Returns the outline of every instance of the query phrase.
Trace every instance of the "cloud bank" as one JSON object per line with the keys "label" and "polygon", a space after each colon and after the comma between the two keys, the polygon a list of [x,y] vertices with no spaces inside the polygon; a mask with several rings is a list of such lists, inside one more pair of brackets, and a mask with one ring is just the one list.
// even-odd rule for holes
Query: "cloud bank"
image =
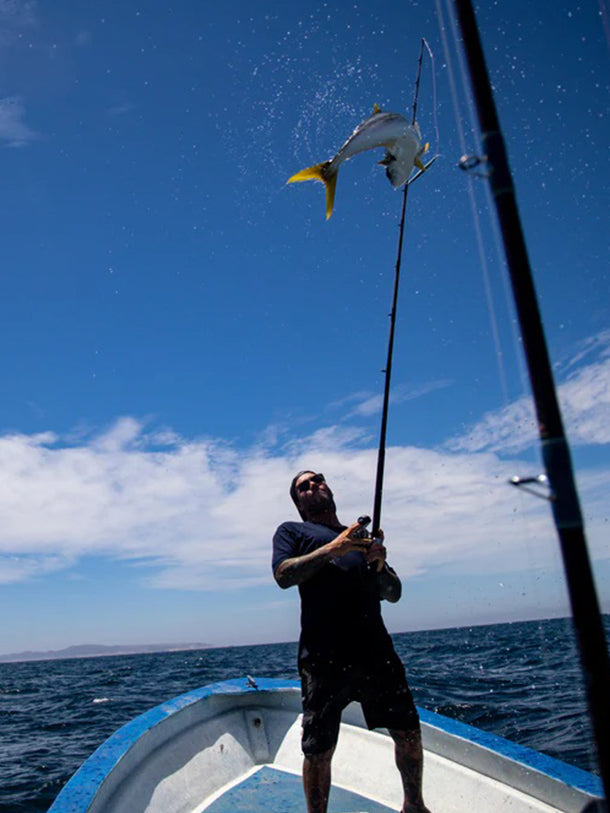
{"label": "cloud bank", "polygon": [[[342,520],[348,522],[371,508],[377,448],[362,448],[367,436],[357,428],[331,424],[309,435],[281,440],[275,432],[249,448],[236,448],[216,438],[184,439],[171,430],[155,428],[133,417],[122,417],[101,432],[64,439],[53,433],[0,435],[0,583],[18,582],[77,566],[82,557],[105,556],[133,565],[137,577],[156,588],[222,590],[269,584],[270,536],[278,523],[296,516],[286,490],[294,472],[307,467],[323,471],[335,492]],[[547,503],[512,490],[506,483],[512,475],[529,471],[530,464],[513,456],[534,438],[533,419],[528,401],[521,399],[495,413],[486,415],[462,437],[452,438],[443,448],[395,447],[388,448],[384,501],[384,526],[393,562],[406,577],[439,567],[454,573],[482,573],[546,567],[556,554],[555,536]],[[559,390],[573,441],[596,445],[610,443],[610,360],[603,351],[587,364],[570,369]],[[607,533],[610,466],[578,472],[592,554],[598,558],[610,558]]]}
{"label": "cloud bank", "polygon": [[[559,371],[568,370],[567,375],[557,388],[560,405],[571,443],[579,445],[605,445],[610,443],[610,331],[605,331],[594,339],[589,339],[578,351],[576,357],[560,366]],[[531,397],[522,397],[499,411],[491,412],[471,427],[464,435],[453,438],[447,443],[447,448],[457,451],[474,452],[485,450],[508,454],[514,454],[522,451],[537,441],[537,425],[533,403]],[[583,366],[575,367],[576,362],[581,362],[595,351],[595,358]]]}

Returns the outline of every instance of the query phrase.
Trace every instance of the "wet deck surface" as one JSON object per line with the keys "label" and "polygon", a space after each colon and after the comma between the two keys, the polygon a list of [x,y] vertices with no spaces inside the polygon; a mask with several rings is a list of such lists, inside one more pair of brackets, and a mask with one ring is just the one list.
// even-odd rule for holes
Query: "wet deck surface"
{"label": "wet deck surface", "polygon": [[[206,809],[206,813],[304,813],[305,805],[301,777],[265,766],[231,789]],[[369,800],[358,794],[334,787],[331,791],[328,809],[328,813],[396,813],[395,809]]]}

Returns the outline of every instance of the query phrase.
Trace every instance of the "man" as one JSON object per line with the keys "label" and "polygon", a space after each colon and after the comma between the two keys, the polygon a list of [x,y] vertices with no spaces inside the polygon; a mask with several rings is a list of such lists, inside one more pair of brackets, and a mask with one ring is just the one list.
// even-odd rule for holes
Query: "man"
{"label": "man", "polygon": [[309,813],[326,813],[331,780],[331,760],[337,741],[342,710],[352,699],[361,702],[368,728],[386,727],[395,742],[395,758],[404,789],[404,802],[401,813],[429,813],[422,799],[422,751],[419,719],[406,681],[405,672],[381,617],[380,599],[397,602],[401,595],[401,583],[395,572],[387,565],[385,545],[358,536],[359,522],[347,527],[338,520],[333,495],[322,474],[303,470],[291,482],[290,494],[303,521],[282,523],[274,534],[272,568],[277,583],[284,589],[298,584],[301,600],[301,628],[298,662],[302,685],[303,713],[303,782]]}

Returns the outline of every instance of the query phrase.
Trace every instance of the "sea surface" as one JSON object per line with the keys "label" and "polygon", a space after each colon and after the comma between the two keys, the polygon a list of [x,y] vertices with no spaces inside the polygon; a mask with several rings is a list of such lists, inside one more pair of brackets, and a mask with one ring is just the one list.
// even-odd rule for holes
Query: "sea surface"
{"label": "sea surface", "polygon": [[[0,813],[22,813],[47,810],[65,782],[98,745],[129,719],[172,697],[208,683],[248,675],[296,679],[296,643],[207,649],[196,651],[0,664]],[[398,653],[406,666],[416,704],[502,736],[588,770],[596,770],[592,744],[571,620],[556,619],[397,634],[393,636]],[[605,616],[606,635],[610,641],[610,616]]]}

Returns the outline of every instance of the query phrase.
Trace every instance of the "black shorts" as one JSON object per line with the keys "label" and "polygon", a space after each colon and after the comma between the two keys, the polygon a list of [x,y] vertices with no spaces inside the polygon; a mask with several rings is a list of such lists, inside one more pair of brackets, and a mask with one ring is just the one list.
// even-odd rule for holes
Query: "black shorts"
{"label": "black shorts", "polygon": [[368,729],[383,728],[410,731],[419,729],[419,718],[406,679],[404,667],[395,652],[375,663],[359,665],[332,662],[320,664],[304,660],[299,665],[302,689],[303,721],[302,751],[307,757],[327,751],[336,746],[342,711],[352,701],[360,701]]}

